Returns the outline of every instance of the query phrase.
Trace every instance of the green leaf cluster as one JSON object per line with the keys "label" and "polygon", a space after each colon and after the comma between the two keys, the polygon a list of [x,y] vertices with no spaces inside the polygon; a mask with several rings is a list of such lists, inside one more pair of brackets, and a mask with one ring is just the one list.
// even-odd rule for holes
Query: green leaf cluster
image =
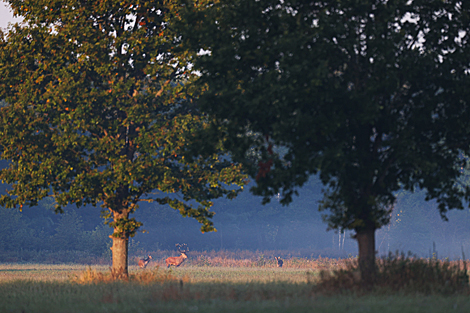
{"label": "green leaf cluster", "polygon": [[[35,206],[43,198],[53,196],[57,204],[56,210],[60,212],[63,206],[73,203],[78,206],[99,204],[107,211],[118,214],[110,225],[119,230],[115,235],[132,236],[142,224],[127,216],[136,210],[140,201],[158,201],[197,219],[205,232],[213,229],[210,208],[212,198],[237,195],[238,188],[226,188],[232,184],[242,186],[245,178],[240,166],[228,161],[221,146],[211,154],[201,154],[190,158],[189,147],[210,121],[198,111],[193,82],[198,77],[189,71],[191,51],[180,41],[181,37],[172,25],[179,20],[180,4],[172,1],[59,1],[55,0],[25,1],[8,1],[15,14],[24,17],[24,24],[12,26],[7,33],[0,33],[0,99],[8,104],[0,108],[0,134],[1,158],[10,161],[10,166],[0,172],[0,180],[11,185],[8,195],[0,196],[0,204],[7,207]],[[167,195],[177,195],[176,199],[169,201]],[[190,200],[197,202],[200,206],[194,207]]]}
{"label": "green leaf cluster", "polygon": [[358,231],[375,230],[389,222],[389,209],[396,199],[395,193],[402,188],[409,190],[426,189],[428,199],[437,199],[442,217],[451,208],[463,208],[462,198],[468,198],[469,188],[459,188],[460,168],[465,162],[460,153],[469,151],[469,107],[470,4],[462,1],[375,1],[284,1],[270,0],[254,1],[220,0],[189,6],[185,16],[196,27],[186,28],[185,42],[202,51],[194,60],[195,68],[202,74],[198,82],[208,90],[200,97],[203,110],[216,119],[214,126],[224,128],[223,136],[230,137],[223,143],[236,159],[246,163],[258,183],[253,192],[265,196],[266,201],[281,191],[284,203],[292,202],[292,197],[311,175],[318,173],[327,190],[321,208],[330,210],[325,218],[330,227]]}

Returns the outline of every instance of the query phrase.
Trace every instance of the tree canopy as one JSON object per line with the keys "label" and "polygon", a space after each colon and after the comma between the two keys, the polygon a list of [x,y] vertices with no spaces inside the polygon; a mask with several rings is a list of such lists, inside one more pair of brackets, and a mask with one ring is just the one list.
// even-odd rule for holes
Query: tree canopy
{"label": "tree canopy", "polygon": [[73,203],[79,206],[88,204],[99,205],[113,228],[113,273],[118,277],[127,277],[128,240],[143,223],[129,217],[138,208],[139,201],[156,201],[161,204],[167,204],[185,216],[193,217],[200,222],[202,231],[214,230],[211,220],[211,199],[225,196],[233,199],[240,189],[230,185],[243,186],[245,177],[239,165],[231,162],[220,146],[211,154],[192,155],[187,151],[198,131],[206,127],[210,121],[200,113],[192,96],[194,75],[188,71],[188,59],[192,52],[186,49],[172,25],[174,19],[178,19],[179,6],[169,1],[57,1],[53,0],[27,1],[8,1],[15,14],[24,17],[24,23],[15,25],[6,33],[0,33],[0,98],[8,104],[0,109],[0,134],[1,158],[9,161],[11,166],[0,171],[1,180],[12,185],[7,195],[0,196],[0,204],[7,207],[35,206],[39,200],[50,196],[54,197],[59,213],[64,205]]}
{"label": "tree canopy", "polygon": [[216,119],[215,126],[223,125],[230,140],[225,141],[225,147],[239,160],[251,166],[250,174],[257,182],[254,192],[265,196],[266,200],[280,192],[284,203],[289,203],[297,188],[303,185],[311,174],[319,173],[321,180],[327,187],[321,208],[330,210],[326,220],[331,228],[355,230],[359,246],[359,262],[363,278],[367,281],[373,280],[375,257],[375,230],[389,222],[389,209],[396,199],[395,192],[403,188],[409,190],[420,188],[426,190],[426,199],[437,199],[442,217],[451,208],[463,208],[462,198],[468,196],[468,187],[459,185],[460,169],[465,162],[461,152],[469,153],[469,74],[470,4],[462,1],[380,1],[285,1],[271,0],[253,1],[222,0],[188,6],[186,19],[194,26],[186,29],[185,40],[201,52],[193,61],[202,78],[197,81],[208,89],[200,98],[202,109]]}

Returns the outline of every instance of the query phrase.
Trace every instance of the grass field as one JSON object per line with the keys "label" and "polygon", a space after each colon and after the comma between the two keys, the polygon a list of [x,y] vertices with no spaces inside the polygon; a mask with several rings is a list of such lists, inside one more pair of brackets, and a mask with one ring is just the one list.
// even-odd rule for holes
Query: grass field
{"label": "grass field", "polygon": [[143,277],[155,274],[163,278],[159,282],[141,283],[134,282],[90,283],[85,284],[77,283],[77,279],[87,273],[105,273],[109,271],[108,266],[20,264],[0,264],[0,312],[245,312],[381,312],[470,312],[470,296],[466,294],[418,294],[393,293],[383,294],[372,291],[366,294],[358,295],[353,292],[326,295],[318,290],[319,271],[313,266],[301,268],[248,267],[220,267],[198,266],[187,264],[179,268],[169,270],[153,266],[143,270],[131,265],[129,273]]}

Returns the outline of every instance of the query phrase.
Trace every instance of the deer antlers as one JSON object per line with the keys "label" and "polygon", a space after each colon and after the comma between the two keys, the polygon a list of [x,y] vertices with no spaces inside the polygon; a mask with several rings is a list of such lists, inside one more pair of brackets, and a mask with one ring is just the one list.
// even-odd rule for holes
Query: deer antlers
{"label": "deer antlers", "polygon": [[186,246],[188,245],[184,243],[182,244],[178,244],[178,242],[175,246],[177,247],[178,251],[178,252],[183,253],[187,253],[189,250],[190,249]]}

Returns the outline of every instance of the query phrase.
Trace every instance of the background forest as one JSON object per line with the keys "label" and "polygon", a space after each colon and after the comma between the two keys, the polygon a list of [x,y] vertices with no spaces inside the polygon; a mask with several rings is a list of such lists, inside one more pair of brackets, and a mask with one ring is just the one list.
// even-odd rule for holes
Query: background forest
{"label": "background forest", "polygon": [[[130,257],[140,257],[148,253],[161,250],[174,250],[175,243],[187,243],[191,251],[239,251],[242,258],[244,250],[287,257],[344,257],[357,255],[357,244],[351,237],[352,232],[340,233],[327,228],[318,209],[318,202],[321,198],[322,184],[313,177],[299,192],[291,205],[283,207],[275,196],[269,204],[261,205],[261,197],[254,197],[247,189],[234,200],[216,200],[213,209],[216,213],[213,219],[217,232],[201,233],[196,220],[181,217],[178,211],[155,203],[142,203],[136,213],[136,218],[144,222],[142,229],[129,243]],[[0,232],[0,262],[45,262],[56,263],[63,262],[106,263],[111,261],[110,241],[108,237],[113,231],[97,213],[101,208],[89,206],[77,209],[74,205],[66,207],[64,215],[54,213],[54,201],[50,198],[40,202],[39,206],[21,210],[1,209],[0,214],[2,225]],[[449,211],[447,223],[441,219],[434,203],[424,201],[424,192],[401,192],[393,209],[391,223],[377,232],[377,250],[380,256],[397,251],[411,252],[423,257],[436,256],[440,258],[462,258],[462,251],[470,256],[470,211]],[[2,185],[1,193],[7,186]]]}

